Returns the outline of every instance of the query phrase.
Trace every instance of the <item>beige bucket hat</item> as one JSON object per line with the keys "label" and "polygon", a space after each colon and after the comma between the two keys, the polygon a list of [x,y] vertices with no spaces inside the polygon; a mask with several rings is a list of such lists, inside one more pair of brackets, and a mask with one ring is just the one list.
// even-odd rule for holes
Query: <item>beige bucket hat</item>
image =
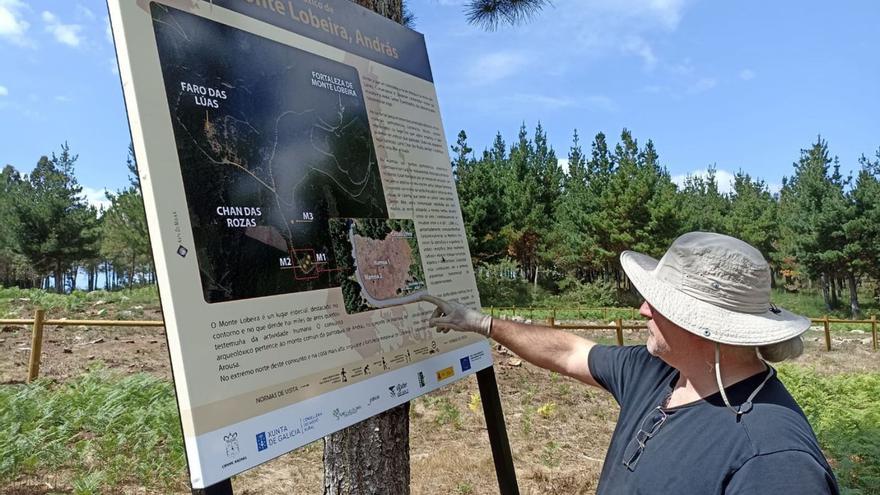
{"label": "beige bucket hat", "polygon": [[635,287],[652,307],[673,323],[690,332],[712,341],[728,345],[761,346],[781,342],[800,335],[810,327],[810,320],[772,305],[770,301],[771,282],[769,265],[758,250],[745,242],[730,236],[704,232],[692,232],[678,237],[659,261],[649,256],[631,251],[622,252],[620,258],[623,269]]}

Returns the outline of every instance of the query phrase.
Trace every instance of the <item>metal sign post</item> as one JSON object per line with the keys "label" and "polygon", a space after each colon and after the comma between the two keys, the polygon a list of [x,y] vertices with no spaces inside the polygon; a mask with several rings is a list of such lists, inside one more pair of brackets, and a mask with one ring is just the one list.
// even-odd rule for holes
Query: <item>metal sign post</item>
{"label": "metal sign post", "polygon": [[504,495],[518,495],[519,493],[514,465],[509,443],[494,370],[494,366],[483,369],[476,373],[485,418],[499,486],[499,494]]}
{"label": "metal sign post", "polygon": [[193,495],[233,495],[233,491],[231,481],[229,478],[214,485],[212,485],[203,489],[193,489],[192,492]]}

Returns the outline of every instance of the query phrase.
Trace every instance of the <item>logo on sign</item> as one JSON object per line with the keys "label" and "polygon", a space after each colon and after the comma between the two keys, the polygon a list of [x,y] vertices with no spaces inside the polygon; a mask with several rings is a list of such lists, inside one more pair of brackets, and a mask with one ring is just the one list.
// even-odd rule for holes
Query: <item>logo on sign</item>
{"label": "logo on sign", "polygon": [[338,420],[351,416],[355,414],[362,409],[362,405],[358,405],[351,408],[346,409],[342,409],[338,408],[334,409],[331,414]]}
{"label": "logo on sign", "polygon": [[256,440],[258,452],[268,449],[268,444],[266,434],[264,431],[256,435]]}
{"label": "logo on sign", "polygon": [[391,397],[394,398],[398,397],[402,397],[409,394],[408,386],[408,382],[403,382],[389,387],[389,392]]}
{"label": "logo on sign", "polygon": [[419,371],[417,374],[418,382],[420,387],[425,387],[426,383],[425,382],[425,377],[423,372]]}
{"label": "logo on sign", "polygon": [[454,368],[451,366],[440,370],[436,372],[437,380],[442,381],[451,377],[455,374]]}
{"label": "logo on sign", "polygon": [[470,358],[467,356],[460,359],[461,368],[462,372],[463,372],[467,371],[471,369],[471,365]]}
{"label": "logo on sign", "polygon": [[227,457],[233,457],[239,454],[240,451],[237,436],[237,432],[231,432],[224,436],[223,438],[226,444],[225,452]]}

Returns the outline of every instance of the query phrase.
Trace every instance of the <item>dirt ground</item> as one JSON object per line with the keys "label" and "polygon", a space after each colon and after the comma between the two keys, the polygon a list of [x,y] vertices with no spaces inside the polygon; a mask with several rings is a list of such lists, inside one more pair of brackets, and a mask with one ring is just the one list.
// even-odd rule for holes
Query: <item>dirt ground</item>
{"label": "dirt ground", "polygon": [[[593,493],[619,410],[610,395],[524,363],[504,349],[495,348],[493,357],[521,494],[570,494]],[[474,376],[417,399],[411,403],[411,474],[413,494],[493,494],[498,492],[490,449]],[[165,336],[162,329],[122,328],[48,327],[44,339],[41,376],[63,381],[81,373],[97,361],[125,373],[144,372],[171,380]],[[236,494],[292,493],[305,494],[322,493],[322,445],[320,441],[258,467],[232,480]],[[834,333],[831,352],[824,351],[824,335],[815,328],[805,335],[807,350],[797,362],[827,373],[856,372],[880,372],[880,354],[871,351],[871,333]],[[22,327],[0,327],[0,363],[0,384],[20,383],[26,378],[31,329]],[[576,333],[606,342],[613,342],[613,331]],[[646,335],[643,330],[625,333],[626,343],[642,343]],[[148,313],[143,319],[158,317]],[[129,493],[145,493],[142,489]]]}

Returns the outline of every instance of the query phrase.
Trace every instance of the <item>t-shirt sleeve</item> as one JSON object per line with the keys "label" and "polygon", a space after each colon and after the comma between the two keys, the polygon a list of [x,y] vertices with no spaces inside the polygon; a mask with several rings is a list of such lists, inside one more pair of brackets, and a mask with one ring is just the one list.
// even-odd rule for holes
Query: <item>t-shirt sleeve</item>
{"label": "t-shirt sleeve", "polygon": [[618,346],[596,345],[591,348],[588,360],[588,364],[591,375],[603,388],[610,392],[619,404],[627,403],[629,398],[637,388],[653,386],[664,374],[664,368],[669,369],[660,360],[650,355],[644,346]]}
{"label": "t-shirt sleeve", "polygon": [[783,493],[789,493],[803,495],[839,495],[839,490],[835,479],[830,472],[808,453],[796,450],[789,450],[752,457],[731,476],[723,495],[777,495]]}

